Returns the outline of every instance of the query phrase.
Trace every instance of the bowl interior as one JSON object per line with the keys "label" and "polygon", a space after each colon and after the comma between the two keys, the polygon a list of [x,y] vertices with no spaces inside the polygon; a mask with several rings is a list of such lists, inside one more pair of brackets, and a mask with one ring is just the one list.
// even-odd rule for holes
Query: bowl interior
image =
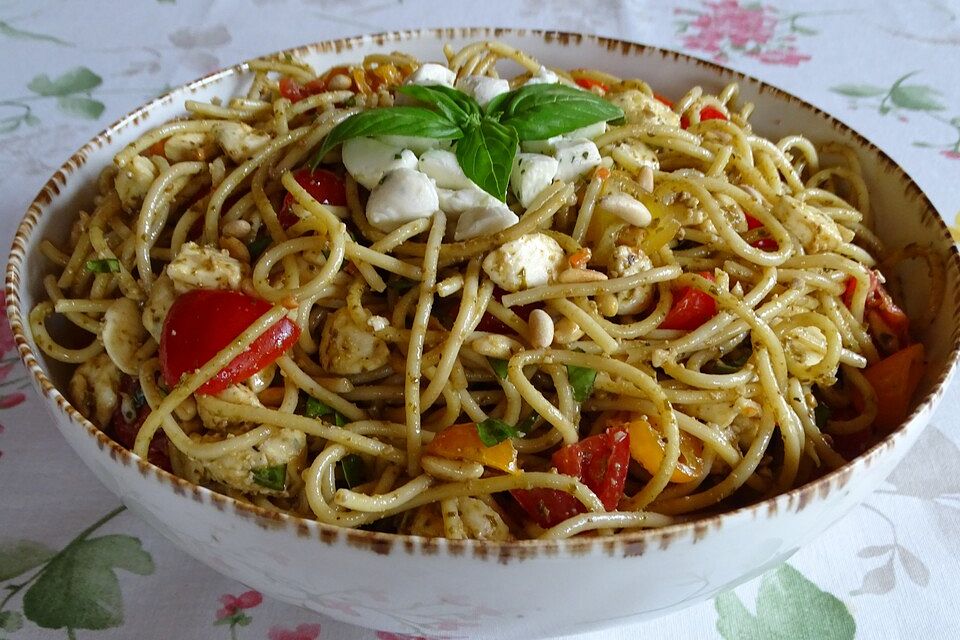
{"label": "bowl interior", "polygon": [[[920,405],[933,400],[929,395],[942,387],[956,361],[960,336],[960,260],[946,227],[926,197],[900,168],[877,148],[840,123],[807,104],[776,89],[721,67],[671,52],[593,37],[518,31],[513,32],[464,29],[396,33],[291,49],[319,70],[376,52],[403,51],[427,60],[442,59],[441,47],[448,42],[455,48],[479,39],[500,39],[533,55],[549,66],[560,68],[595,68],[624,77],[642,78],[662,94],[677,98],[696,84],[713,93],[731,81],[740,83],[740,99],[757,105],[751,120],[756,132],[773,140],[800,133],[817,143],[835,141],[855,149],[871,195],[875,231],[890,250],[913,244],[928,248],[943,261],[943,299],[935,318],[917,333],[926,347],[929,364],[918,396]],[[148,104],[117,122],[77,152],[49,181],[30,208],[16,238],[7,277],[8,315],[26,328],[26,318],[34,305],[45,299],[42,277],[52,272],[52,265],[40,254],[39,245],[45,238],[62,245],[79,210],[91,207],[97,176],[123,146],[164,121],[184,115],[183,101],[233,97],[246,89],[252,76],[241,64],[180,88]],[[931,276],[922,261],[905,261],[892,268],[911,314],[916,318],[937,288],[931,285]],[[64,390],[72,367],[51,360],[38,350],[27,329],[19,338],[54,386]],[[502,63],[501,74],[510,76],[519,70]]]}

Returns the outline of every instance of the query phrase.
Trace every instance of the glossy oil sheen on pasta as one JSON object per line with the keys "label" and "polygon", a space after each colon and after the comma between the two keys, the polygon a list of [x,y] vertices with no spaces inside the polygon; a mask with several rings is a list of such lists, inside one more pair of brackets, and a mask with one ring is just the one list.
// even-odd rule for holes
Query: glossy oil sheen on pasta
{"label": "glossy oil sheen on pasta", "polygon": [[[77,365],[68,394],[79,410],[122,444],[184,478],[257,505],[337,525],[419,535],[501,540],[593,534],[659,526],[779,494],[833,469],[893,428],[906,413],[922,366],[922,347],[911,340],[909,322],[884,289],[877,261],[906,257],[886,254],[869,228],[869,196],[853,152],[796,135],[774,142],[753,133],[734,84],[714,94],[696,86],[672,102],[641,81],[588,70],[555,70],[500,42],[478,42],[428,65],[403,54],[379,55],[319,73],[293,58],[252,61],[253,80],[246,94],[220,104],[186,103],[188,117],[161,125],[122,150],[102,174],[93,208],[79,213],[66,246],[42,245],[54,271],[44,280],[49,299],[33,308],[29,323],[37,344],[53,359]],[[483,104],[499,93],[539,83],[579,88],[620,108],[623,115],[544,140],[521,140],[504,203],[477,186],[456,163],[456,140],[405,136],[355,137],[309,164],[329,133],[356,113],[416,103],[396,90],[403,85],[455,87]],[[194,330],[221,338],[207,356],[169,378],[170,361],[183,358]],[[208,318],[198,291],[234,291]],[[253,353],[257,370],[231,377],[239,359]],[[225,381],[213,394],[202,388],[219,375]],[[249,317],[231,333],[225,318]],[[255,311],[231,311],[235,299]],[[74,348],[78,331],[93,338]]]}

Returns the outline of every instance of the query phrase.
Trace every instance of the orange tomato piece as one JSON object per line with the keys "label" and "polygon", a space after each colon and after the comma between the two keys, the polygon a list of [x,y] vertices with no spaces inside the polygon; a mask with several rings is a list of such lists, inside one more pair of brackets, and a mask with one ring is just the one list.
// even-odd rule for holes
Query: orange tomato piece
{"label": "orange tomato piece", "polygon": [[519,471],[517,464],[517,451],[510,440],[505,440],[493,446],[486,446],[480,439],[476,423],[454,424],[438,433],[431,442],[426,445],[424,449],[425,453],[449,459],[478,462],[486,466],[514,474]]}
{"label": "orange tomato piece", "polygon": [[[663,462],[667,443],[665,437],[646,417],[627,414],[624,419],[630,438],[630,447],[631,457],[645,468],[650,474],[656,474]],[[676,467],[671,476],[670,481],[676,483],[688,482],[698,477],[703,469],[702,450],[703,446],[700,440],[682,431],[680,431],[680,456]]]}
{"label": "orange tomato piece", "polygon": [[910,408],[910,403],[923,375],[924,367],[924,346],[918,343],[902,349],[866,368],[862,373],[877,394],[878,413],[873,425],[886,433],[898,426],[906,417]]}

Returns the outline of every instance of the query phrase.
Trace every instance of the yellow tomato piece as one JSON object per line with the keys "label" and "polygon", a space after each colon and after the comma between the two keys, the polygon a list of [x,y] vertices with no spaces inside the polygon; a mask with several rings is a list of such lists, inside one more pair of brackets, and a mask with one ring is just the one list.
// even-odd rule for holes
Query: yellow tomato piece
{"label": "yellow tomato piece", "polygon": [[476,423],[453,424],[439,433],[424,448],[425,453],[449,459],[478,462],[483,465],[511,473],[515,473],[519,471],[517,464],[517,452],[511,440],[505,440],[493,446],[486,446],[480,439]]}
{"label": "yellow tomato piece", "polygon": [[[656,474],[662,465],[667,444],[666,439],[657,428],[653,426],[645,416],[635,416],[625,421],[630,438],[631,457],[645,468],[650,474]],[[700,440],[680,431],[680,456],[676,467],[669,481],[676,483],[688,482],[698,477],[703,470],[702,445]]]}

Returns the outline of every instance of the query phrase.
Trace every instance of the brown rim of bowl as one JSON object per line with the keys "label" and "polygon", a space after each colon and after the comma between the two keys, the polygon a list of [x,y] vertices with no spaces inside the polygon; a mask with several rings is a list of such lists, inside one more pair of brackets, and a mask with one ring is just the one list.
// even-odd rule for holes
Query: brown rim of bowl
{"label": "brown rim of bowl", "polygon": [[[196,501],[209,501],[222,511],[229,504],[240,517],[252,517],[263,528],[276,528],[278,524],[292,526],[301,535],[316,537],[329,544],[343,537],[350,546],[382,554],[398,543],[410,552],[420,549],[433,554],[442,551],[456,557],[471,549],[473,556],[497,558],[502,562],[542,555],[580,555],[599,548],[607,555],[633,555],[655,548],[666,548],[671,542],[688,534],[695,543],[712,528],[721,528],[724,520],[773,513],[794,507],[798,511],[817,498],[824,499],[832,490],[844,487],[855,470],[870,465],[905,435],[905,427],[921,412],[929,410],[943,394],[960,356],[960,326],[953,327],[952,346],[946,365],[929,392],[900,427],[842,467],[804,485],[754,504],[655,529],[636,530],[605,537],[579,537],[557,540],[526,540],[503,542],[433,538],[341,528],[305,518],[273,512],[193,484],[147,462],[118,444],[75,410],[45,374],[29,342],[20,305],[20,282],[27,243],[44,209],[55,200],[68,176],[85,162],[89,152],[109,142],[112,132],[138,123],[142,116],[161,104],[180,98],[176,94],[195,91],[227,75],[247,70],[246,61],[212,73],[181,86],[129,112],[95,136],[67,160],[46,183],[30,205],[15,234],[7,267],[5,284],[7,312],[21,359],[33,377],[33,383],[71,419],[97,441],[99,449],[108,448],[110,457],[125,466],[135,463],[143,476],[152,471],[160,481],[180,496],[190,492]],[[488,27],[428,28],[370,34],[306,44],[263,56],[350,50],[371,41],[380,44],[433,37],[439,41],[455,37],[481,39],[533,35],[565,46],[572,41],[578,45],[585,40],[626,55],[648,52],[698,65],[726,78],[754,86],[760,93],[769,93],[795,104],[827,121],[834,129],[855,139],[860,146],[878,156],[885,172],[892,172],[917,203],[923,224],[937,226],[949,248],[948,272],[952,271],[956,282],[960,282],[960,255],[941,216],[913,179],[882,150],[844,123],[790,93],[738,71],[679,52],[618,39],[568,32]],[[954,299],[955,317],[960,317],[960,301]]]}

